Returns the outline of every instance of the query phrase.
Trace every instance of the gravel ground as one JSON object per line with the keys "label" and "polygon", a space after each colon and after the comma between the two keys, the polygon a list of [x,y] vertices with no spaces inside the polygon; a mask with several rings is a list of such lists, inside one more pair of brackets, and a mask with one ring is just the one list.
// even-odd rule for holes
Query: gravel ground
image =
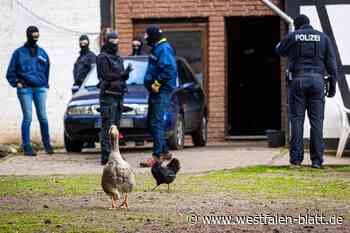
{"label": "gravel ground", "polygon": [[[214,170],[226,169],[258,165],[285,165],[289,164],[288,160],[289,158],[287,150],[282,148],[269,148],[261,141],[256,144],[237,144],[229,143],[218,145],[212,145],[201,148],[187,147],[181,151],[174,151],[175,156],[180,159],[182,168],[181,172],[190,173],[196,173]],[[0,175],[52,175],[89,174],[101,174],[103,166],[100,165],[99,154],[99,150],[86,150],[85,152],[77,154],[68,154],[61,150],[51,156],[41,152],[37,157],[29,157],[21,155],[10,156],[0,162]],[[139,162],[149,157],[151,153],[151,147],[126,148],[121,148],[121,152],[128,161],[134,168],[136,173],[150,172],[148,168],[139,168]],[[339,160],[332,156],[325,156],[325,164],[350,164],[350,157],[345,157]],[[305,164],[310,164],[309,155],[305,154]]]}

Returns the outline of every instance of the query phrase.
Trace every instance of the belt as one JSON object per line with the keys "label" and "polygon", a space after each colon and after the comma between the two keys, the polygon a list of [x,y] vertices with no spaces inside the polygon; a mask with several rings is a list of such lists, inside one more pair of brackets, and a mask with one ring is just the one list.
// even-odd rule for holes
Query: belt
{"label": "belt", "polygon": [[299,70],[301,71],[292,72],[293,79],[294,78],[305,76],[317,77],[321,77],[319,76],[323,77],[325,75],[317,71],[313,70]]}

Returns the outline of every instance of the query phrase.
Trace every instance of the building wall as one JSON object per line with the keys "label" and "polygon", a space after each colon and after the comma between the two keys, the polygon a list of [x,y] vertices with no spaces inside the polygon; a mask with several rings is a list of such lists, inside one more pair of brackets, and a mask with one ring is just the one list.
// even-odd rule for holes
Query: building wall
{"label": "building wall", "polygon": [[[209,52],[208,65],[209,74],[208,87],[209,121],[209,140],[216,141],[224,140],[225,136],[227,118],[226,95],[224,90],[227,90],[226,69],[226,52],[225,17],[238,16],[269,16],[275,14],[259,0],[233,0],[229,1],[225,0],[133,0],[118,0],[116,8],[117,15],[116,20],[117,29],[120,35],[121,44],[120,49],[121,53],[125,55],[130,53],[130,43],[133,33],[133,19],[159,19],[163,18],[167,19],[176,18],[190,18],[199,17],[208,18],[209,28],[208,48]],[[279,3],[279,0],[274,0],[275,5]]]}
{"label": "building wall", "polygon": [[[338,66],[338,86],[339,88],[335,97],[333,98],[326,98],[325,103],[324,130],[324,137],[330,139],[339,138],[343,127],[342,122],[343,117],[340,110],[339,105],[342,105],[350,109],[350,92],[349,88],[350,84],[350,32],[346,23],[349,18],[350,4],[349,0],[326,0],[312,1],[302,0],[298,1],[290,0],[286,0],[286,9],[287,13],[294,17],[299,14],[306,14],[310,19],[311,25],[317,30],[322,31],[328,35],[335,46]],[[310,126],[308,117],[306,116],[304,128],[304,138],[310,138]],[[346,125],[349,122],[343,121]],[[329,147],[333,147],[332,142]],[[347,121],[350,119],[348,115]],[[335,140],[327,140],[331,142]]]}
{"label": "building wall", "polygon": [[[26,39],[25,32],[26,28],[30,25],[35,25],[39,27],[40,32],[39,45],[43,47],[49,55],[51,60],[50,83],[50,88],[48,94],[48,115],[52,140],[53,142],[61,144],[63,136],[63,116],[66,105],[72,95],[70,90],[73,81],[72,72],[73,64],[78,55],[79,50],[78,39],[81,33],[91,33],[90,39],[92,49],[98,51],[98,34],[100,30],[100,0],[75,0],[65,1],[47,0],[43,1],[39,0],[0,0],[0,52],[0,109],[2,109],[0,116],[0,143],[19,142],[20,138],[20,126],[22,115],[18,100],[16,94],[16,90],[10,87],[5,78],[8,64],[13,51],[24,43]],[[36,141],[40,141],[40,132],[33,108],[32,138]]]}

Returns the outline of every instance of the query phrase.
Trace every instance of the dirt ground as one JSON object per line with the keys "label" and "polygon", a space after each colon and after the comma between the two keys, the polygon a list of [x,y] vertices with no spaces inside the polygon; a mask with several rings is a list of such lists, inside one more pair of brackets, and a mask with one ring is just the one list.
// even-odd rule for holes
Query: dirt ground
{"label": "dirt ground", "polygon": [[[181,175],[177,184],[172,186],[169,193],[165,185],[154,192],[150,191],[151,185],[144,183],[138,184],[139,188],[130,195],[130,209],[109,210],[110,201],[97,185],[95,190],[81,195],[63,195],[48,193],[32,193],[28,195],[21,194],[20,187],[16,195],[0,195],[0,233],[22,232],[15,229],[28,229],[22,224],[40,224],[39,230],[30,232],[82,232],[86,233],[115,232],[189,232],[194,233],[205,232],[219,232],[256,233],[260,232],[283,233],[315,232],[320,233],[343,233],[350,232],[350,203],[348,198],[333,198],[329,196],[317,196],[302,197],[293,195],[293,187],[289,188],[288,195],[275,198],[267,198],[263,195],[255,194],[255,189],[235,191],[234,185],[227,191],[213,188],[208,180],[207,191],[198,192]],[[271,149],[259,146],[251,146],[243,148],[238,148],[234,146],[213,146],[201,149],[189,148],[176,154],[183,165],[182,173],[187,177],[201,175],[205,176],[208,171],[259,165],[267,165],[278,166],[288,164],[288,155],[284,149]],[[37,158],[29,158],[21,156],[15,156],[0,162],[0,180],[9,177],[30,177],[45,176],[54,177],[58,175],[70,176],[100,174],[102,167],[99,163],[99,155],[95,152],[91,151],[84,154],[68,155],[61,152],[50,157],[41,153]],[[260,217],[265,216],[292,216],[296,218],[300,215],[305,216],[315,216],[315,214],[340,217],[344,219],[342,224],[333,225],[311,224],[212,224],[204,223],[204,216],[232,216],[234,220],[238,216]],[[130,163],[136,167],[139,161],[149,156],[149,148],[135,150],[122,150]],[[344,189],[348,190],[350,183],[350,173],[342,172],[340,178]],[[349,157],[338,161],[332,156],[327,156],[326,161],[330,164],[350,164]],[[138,176],[150,176],[148,169],[135,168]],[[328,174],[337,177],[340,173]],[[308,179],[304,175],[301,179]],[[201,185],[205,185],[205,178]],[[333,188],[331,183],[328,188]],[[311,163],[307,159],[306,164]],[[310,177],[316,174],[310,173]]]}
{"label": "dirt ground", "polygon": [[249,199],[241,195],[230,193],[205,193],[197,196],[179,193],[174,190],[170,193],[164,192],[142,192],[134,193],[130,198],[130,210],[121,209],[113,210],[108,209],[110,202],[102,191],[92,195],[71,198],[62,197],[33,199],[29,198],[20,199],[14,198],[5,200],[1,199],[0,204],[14,204],[10,211],[26,214],[26,212],[37,212],[54,210],[61,213],[69,213],[74,215],[71,221],[56,222],[47,217],[41,220],[49,223],[47,229],[56,229],[56,231],[44,230],[40,232],[71,232],[64,230],[70,228],[76,224],[91,225],[115,232],[189,232],[193,233],[206,232],[219,232],[256,233],[260,232],[283,233],[291,232],[340,233],[350,232],[350,223],[347,219],[342,225],[301,225],[297,224],[281,225],[243,225],[207,225],[200,222],[191,225],[191,218],[197,214],[215,216],[252,216],[264,214],[291,216],[297,217],[299,213],[304,215],[317,212],[327,214],[350,212],[350,206],[335,202],[329,203],[317,202],[313,200],[302,202],[291,199],[281,201]]}

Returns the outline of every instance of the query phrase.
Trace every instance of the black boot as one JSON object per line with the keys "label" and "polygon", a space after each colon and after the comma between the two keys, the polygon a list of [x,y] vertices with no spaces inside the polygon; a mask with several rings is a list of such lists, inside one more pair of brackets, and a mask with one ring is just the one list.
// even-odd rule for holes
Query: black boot
{"label": "black boot", "polygon": [[24,155],[29,156],[35,156],[37,155],[35,151],[33,149],[31,145],[23,145],[23,149]]}
{"label": "black boot", "polygon": [[46,153],[50,155],[54,154],[54,151],[51,145],[45,145],[44,148]]}

